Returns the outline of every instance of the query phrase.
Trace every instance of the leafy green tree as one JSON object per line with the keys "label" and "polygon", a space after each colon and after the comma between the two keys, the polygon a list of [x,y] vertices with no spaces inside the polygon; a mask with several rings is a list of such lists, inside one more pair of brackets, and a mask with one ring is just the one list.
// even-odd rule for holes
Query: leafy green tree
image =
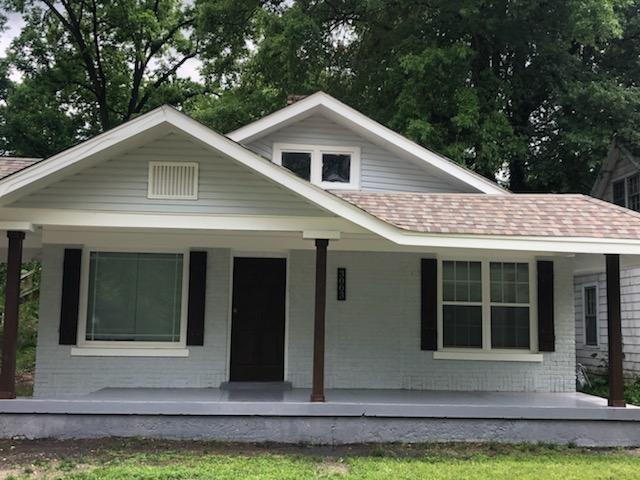
{"label": "leafy green tree", "polygon": [[[59,149],[60,143],[66,145],[112,127],[162,103],[181,104],[194,97],[218,92],[246,48],[246,40],[253,27],[252,18],[263,5],[263,1],[204,0],[189,2],[177,0],[2,0],[4,7],[22,14],[27,23],[14,41],[7,62],[22,75],[22,83],[8,87],[4,100],[3,125],[4,150],[27,154],[47,155]],[[178,71],[191,60],[198,60],[202,66],[203,82],[179,78]],[[29,98],[34,105],[27,105],[26,114],[19,118]],[[32,126],[24,130],[20,129],[26,121]]]}
{"label": "leafy green tree", "polygon": [[638,25],[638,1],[618,0],[575,0],[564,2],[541,0],[501,0],[488,2],[473,0],[392,0],[297,0],[289,9],[263,16],[260,23],[262,39],[242,78],[245,85],[259,84],[274,87],[281,101],[289,93],[309,93],[322,88],[399,132],[491,178],[498,174],[506,176],[513,191],[588,191],[597,168],[615,131],[638,130],[637,113]]}

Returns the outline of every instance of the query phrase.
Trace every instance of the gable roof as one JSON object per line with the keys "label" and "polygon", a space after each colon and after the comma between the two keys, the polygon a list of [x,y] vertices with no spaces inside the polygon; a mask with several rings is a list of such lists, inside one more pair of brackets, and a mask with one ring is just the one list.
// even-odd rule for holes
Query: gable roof
{"label": "gable roof", "polygon": [[601,199],[604,195],[608,184],[619,160],[622,158],[626,159],[640,171],[640,157],[636,156],[632,151],[633,149],[617,136],[613,138],[607,156],[602,165],[591,191],[592,195]]}
{"label": "gable roof", "polygon": [[[467,233],[463,230],[432,232],[425,228],[409,229],[392,214],[369,207],[357,199],[373,198],[367,193],[356,194],[344,192],[339,196],[298,177],[290,171],[263,158],[241,145],[201,124],[171,107],[163,106],[58,154],[38,162],[0,180],[0,207],[29,192],[47,185],[64,176],[92,165],[117,153],[169,132],[183,133],[205,147],[229,157],[270,181],[282,186],[331,213],[396,244],[428,248],[435,247],[553,252],[640,254],[640,216],[626,214],[625,220],[630,233],[623,236],[615,232],[608,232],[603,237],[584,236],[578,231],[548,231],[533,236],[488,230],[484,234]],[[519,195],[458,194],[458,204],[449,205],[442,213],[439,221],[443,222],[446,214],[455,225],[462,202],[473,201],[479,213],[469,221],[480,223],[483,216],[503,216],[514,208],[521,207]],[[429,194],[419,195],[409,202],[412,197],[405,197],[400,194],[388,194],[388,199],[393,200],[391,211],[402,212],[407,218],[422,217],[421,222],[428,218],[430,207],[437,211],[435,203],[429,204]],[[540,195],[556,213],[550,218],[544,213],[538,215],[537,228],[547,228],[570,220],[571,213],[564,212],[566,207],[557,195]],[[605,202],[596,202],[589,213],[601,220],[614,212]],[[484,207],[497,199],[493,209]],[[6,209],[27,212],[27,208]],[[165,221],[162,228],[167,228]]]}
{"label": "gable roof", "polygon": [[228,138],[245,144],[293,123],[308,117],[315,113],[321,114],[338,123],[351,129],[366,138],[392,151],[397,152],[429,166],[445,176],[452,177],[472,187],[481,193],[498,194],[506,194],[511,193],[492,181],[462,166],[451,160],[425,148],[375,121],[324,92],[317,92],[286,107],[227,134]]}
{"label": "gable roof", "polygon": [[334,192],[335,194],[375,216],[404,230],[415,232],[482,235],[533,236],[640,239],[640,213],[580,194],[516,194],[508,196],[488,196],[484,194],[450,194],[390,192]]}
{"label": "gable roof", "polygon": [[0,157],[0,179],[4,178],[21,170],[28,167],[41,160],[40,158],[22,157],[13,157],[8,156],[4,157]]}

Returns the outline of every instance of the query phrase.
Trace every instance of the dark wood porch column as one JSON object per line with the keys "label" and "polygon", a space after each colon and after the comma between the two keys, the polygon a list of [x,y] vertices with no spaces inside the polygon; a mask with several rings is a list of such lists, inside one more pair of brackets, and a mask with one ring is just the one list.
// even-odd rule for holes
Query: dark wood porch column
{"label": "dark wood porch column", "polygon": [[324,389],[325,330],[326,285],[326,264],[328,239],[315,239],[316,251],[316,267],[315,300],[314,335],[313,370],[312,390],[310,400],[313,402],[325,402]]}
{"label": "dark wood porch column", "polygon": [[621,320],[620,289],[620,262],[618,254],[606,254],[606,261],[607,312],[608,330],[608,348],[609,382],[609,395],[608,402],[609,406],[620,407],[625,407],[624,394],[623,362]]}
{"label": "dark wood porch column", "polygon": [[5,295],[4,324],[2,350],[2,360],[0,372],[0,398],[15,398],[15,384],[17,340],[20,288],[21,267],[22,259],[22,244],[26,234],[21,231],[7,231],[8,243]]}

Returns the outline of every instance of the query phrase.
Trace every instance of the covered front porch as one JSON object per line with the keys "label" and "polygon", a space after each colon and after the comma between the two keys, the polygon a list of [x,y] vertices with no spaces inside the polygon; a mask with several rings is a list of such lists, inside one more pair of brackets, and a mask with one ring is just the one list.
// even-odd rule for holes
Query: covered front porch
{"label": "covered front porch", "polygon": [[606,399],[578,393],[424,391],[363,389],[326,389],[324,403],[309,402],[310,388],[283,389],[277,385],[241,389],[193,388],[107,388],[88,394],[64,398],[0,400],[0,436],[75,438],[88,438],[102,436],[182,438],[202,438],[226,441],[277,441],[291,443],[305,442],[319,444],[389,441],[415,442],[436,441],[484,441],[573,443],[586,446],[640,445],[640,407],[621,409],[607,406]]}
{"label": "covered front porch", "polygon": [[[42,231],[43,291],[39,341],[36,396],[50,398],[90,393],[109,387],[207,387],[208,393],[233,378],[233,331],[236,261],[248,257],[279,258],[285,265],[279,310],[282,320],[279,378],[299,387],[311,387],[307,400],[323,402],[325,389],[346,388],[505,392],[570,392],[574,390],[574,343],[572,274],[576,257],[545,252],[509,252],[510,261],[529,263],[531,298],[537,298],[537,316],[532,306],[528,350],[492,352],[490,346],[478,352],[442,349],[441,324],[439,278],[430,266],[440,268],[445,258],[479,258],[487,268],[488,260],[502,258],[505,252],[397,246],[363,233],[338,233],[334,230],[206,232],[129,229],[73,229],[48,227]],[[168,248],[183,252],[186,259],[201,251],[208,260],[199,273],[201,282],[192,281],[193,271],[183,276],[200,290],[200,327],[197,342],[191,342],[186,313],[182,322],[187,341],[174,348],[108,348],[83,345],[85,313],[77,313],[81,287],[80,275],[66,276],[68,257],[78,243],[96,250],[110,251],[132,245],[164,251]],[[19,269],[24,231],[8,231],[8,281],[0,396],[15,396],[15,348],[18,312]],[[624,406],[620,350],[619,255],[608,254],[610,349],[611,392],[609,406]],[[71,329],[64,330],[66,290],[74,290]],[[295,389],[296,400],[307,391]],[[184,302],[183,313],[192,307]],[[185,285],[185,295],[194,291]]]}

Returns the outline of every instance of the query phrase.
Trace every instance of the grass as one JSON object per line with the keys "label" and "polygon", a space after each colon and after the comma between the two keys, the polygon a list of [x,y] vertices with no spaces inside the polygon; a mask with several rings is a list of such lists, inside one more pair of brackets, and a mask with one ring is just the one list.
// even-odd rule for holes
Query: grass
{"label": "grass", "polygon": [[[608,397],[608,380],[604,377],[594,377],[590,379],[591,385],[582,388],[582,392],[606,398]],[[640,377],[636,377],[635,379],[626,382],[624,393],[625,400],[628,404],[640,406]]]}
{"label": "grass", "polygon": [[179,442],[132,440],[99,440],[81,442],[48,440],[48,441],[0,443],[0,478],[29,479],[51,478],[84,480],[157,479],[301,479],[432,479],[437,480],[524,479],[558,479],[569,480],[612,479],[621,480],[638,478],[640,470],[640,452],[624,450],[595,450],[573,447],[559,447],[539,445],[459,444],[390,445],[355,445],[332,448],[324,447],[270,445],[245,445],[202,442]]}

